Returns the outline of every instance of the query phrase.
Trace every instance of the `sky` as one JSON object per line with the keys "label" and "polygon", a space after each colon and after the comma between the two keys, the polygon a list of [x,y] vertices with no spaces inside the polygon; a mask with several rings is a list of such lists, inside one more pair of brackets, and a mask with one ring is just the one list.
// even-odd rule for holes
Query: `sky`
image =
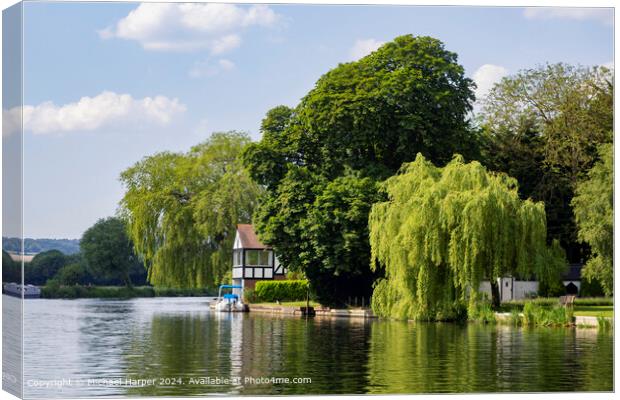
{"label": "sky", "polygon": [[[430,35],[444,42],[446,49],[457,53],[459,62],[478,85],[477,94],[479,98],[503,76],[546,63],[564,62],[585,65],[613,65],[613,10],[564,8],[282,5],[92,3],[31,3],[24,5],[24,173],[24,236],[38,238],[77,238],[100,218],[114,215],[124,191],[118,179],[120,172],[144,157],[159,151],[183,151],[208,138],[213,131],[246,130],[254,140],[260,139],[259,125],[267,110],[280,104],[295,106],[321,75],[340,63],[357,60],[401,34]],[[18,134],[10,127],[18,108],[3,108],[4,138]]]}

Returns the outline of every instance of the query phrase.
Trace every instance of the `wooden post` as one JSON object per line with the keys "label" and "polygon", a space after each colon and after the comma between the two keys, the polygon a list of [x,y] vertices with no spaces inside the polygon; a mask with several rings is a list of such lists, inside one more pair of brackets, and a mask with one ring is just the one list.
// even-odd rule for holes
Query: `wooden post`
{"label": "wooden post", "polygon": [[306,295],[307,293],[306,300],[306,308],[305,312],[306,316],[306,320],[308,319],[309,311],[309,286],[307,286],[307,290]]}

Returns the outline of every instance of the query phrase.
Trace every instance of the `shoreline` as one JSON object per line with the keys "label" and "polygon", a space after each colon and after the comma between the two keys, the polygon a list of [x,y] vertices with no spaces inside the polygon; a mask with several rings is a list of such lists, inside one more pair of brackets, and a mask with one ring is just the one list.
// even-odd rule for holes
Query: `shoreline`
{"label": "shoreline", "polygon": [[[315,317],[365,319],[379,319],[381,318],[373,314],[371,309],[343,309],[317,308],[310,307],[314,313],[307,314]],[[248,304],[248,312],[279,315],[296,316],[306,316],[305,307],[297,306],[268,306],[264,305],[254,306]],[[573,322],[569,327],[590,329],[599,327],[599,318],[594,316],[573,316]],[[512,314],[503,312],[495,312],[495,324],[504,324],[510,321]],[[615,319],[607,317],[600,317],[609,322],[613,329]],[[408,320],[408,322],[417,322],[412,320]],[[477,321],[468,321],[472,323]]]}

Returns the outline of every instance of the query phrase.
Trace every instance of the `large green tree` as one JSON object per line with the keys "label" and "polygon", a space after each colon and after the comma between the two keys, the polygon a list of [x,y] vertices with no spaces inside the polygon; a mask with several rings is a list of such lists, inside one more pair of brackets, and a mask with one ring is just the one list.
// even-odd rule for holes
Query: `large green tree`
{"label": "large green tree", "polygon": [[372,305],[378,315],[400,318],[427,319],[447,319],[456,317],[469,294],[473,300],[482,280],[489,280],[492,285],[493,304],[497,307],[499,303],[498,278],[509,275],[525,278],[535,277],[546,282],[556,280],[565,267],[563,252],[557,243],[547,247],[544,204],[519,199],[517,181],[507,175],[490,172],[478,162],[464,163],[462,156],[457,156],[443,168],[436,167],[419,153],[415,161],[404,165],[400,172],[383,183],[389,200],[374,204],[369,219],[373,268],[385,268],[386,278],[378,282],[374,291]]}
{"label": "large green tree", "polygon": [[250,143],[249,135],[239,132],[213,133],[208,140],[194,147],[187,153],[159,153],[145,158],[121,173],[121,179],[127,190],[121,202],[121,215],[126,219],[136,251],[148,267],[148,279],[154,285],[172,287],[201,287],[210,286],[224,282],[230,274],[230,263],[236,223],[249,223],[261,188],[252,181],[243,168],[239,159],[240,152]]}
{"label": "large green tree", "polygon": [[48,279],[53,278],[56,273],[67,264],[71,263],[75,256],[68,256],[57,250],[51,250],[39,253],[33,257],[32,261],[24,264],[24,277],[25,283],[37,285],[44,285]]}
{"label": "large green tree", "polygon": [[[133,251],[133,245],[131,240],[127,235],[127,227],[121,219],[113,217],[98,220],[95,224],[85,231],[80,241],[81,253],[86,264],[86,268],[92,276],[104,279],[120,279],[127,287],[132,287],[131,274],[135,268],[144,268],[141,262]],[[68,277],[67,271],[63,271],[62,276]]]}
{"label": "large green tree", "polygon": [[613,295],[613,215],[613,191],[614,187],[613,170],[613,147],[610,143],[600,147],[600,160],[590,169],[587,179],[577,184],[576,195],[572,201],[578,229],[578,238],[589,245],[592,253],[583,270],[583,276],[590,281],[595,280],[600,282],[606,295]]}
{"label": "large green tree", "polygon": [[505,172],[519,181],[521,197],[544,201],[547,217],[549,238],[558,239],[567,250],[571,262],[579,262],[587,253],[578,243],[574,218],[570,204],[577,184],[583,179],[598,157],[597,150],[598,145],[611,142],[613,127],[613,72],[603,67],[588,68],[572,66],[560,63],[545,65],[521,71],[504,79],[493,87],[489,94],[483,101],[482,120],[485,164],[491,169]]}
{"label": "large green tree", "polygon": [[[370,204],[378,198],[375,183],[395,173],[403,162],[412,161],[417,151],[421,152],[435,162],[441,164],[448,162],[455,151],[473,157],[477,155],[478,140],[471,132],[467,118],[473,99],[473,82],[465,76],[463,67],[457,63],[457,55],[446,50],[441,42],[431,37],[400,36],[359,61],[339,65],[321,77],[313,88],[295,108],[280,106],[269,111],[262,123],[262,141],[248,147],[244,154],[244,161],[254,180],[268,189],[254,220],[259,235],[264,242],[272,246],[289,268],[304,271],[322,301],[332,302],[354,296],[370,295],[373,274],[368,265],[369,253],[366,219]],[[341,202],[331,201],[336,193],[344,195],[346,200]],[[356,211],[344,219],[348,207],[354,207]],[[334,279],[344,283],[328,287]],[[361,283],[346,285],[347,279]]]}

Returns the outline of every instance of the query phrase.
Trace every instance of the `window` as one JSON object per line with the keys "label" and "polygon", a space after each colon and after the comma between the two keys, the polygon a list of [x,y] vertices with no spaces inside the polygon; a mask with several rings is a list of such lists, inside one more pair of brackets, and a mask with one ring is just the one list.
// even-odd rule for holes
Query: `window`
{"label": "window", "polygon": [[271,251],[265,250],[246,250],[246,265],[251,266],[271,266]]}
{"label": "window", "polygon": [[233,265],[236,266],[241,266],[243,261],[242,258],[242,250],[234,250],[233,257]]}

